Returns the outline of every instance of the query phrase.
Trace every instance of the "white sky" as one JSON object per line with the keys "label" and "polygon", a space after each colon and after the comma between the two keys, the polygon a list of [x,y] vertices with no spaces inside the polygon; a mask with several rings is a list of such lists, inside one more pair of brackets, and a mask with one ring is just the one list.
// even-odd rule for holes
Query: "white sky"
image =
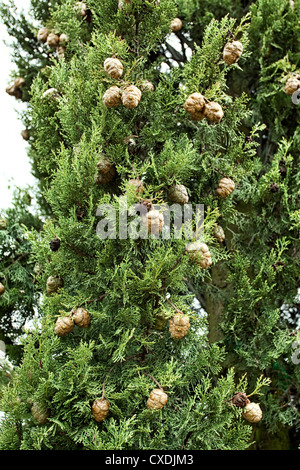
{"label": "white sky", "polygon": [[[18,112],[24,109],[24,104],[7,94],[5,90],[10,81],[9,76],[14,67],[10,55],[11,51],[9,47],[3,44],[3,40],[10,40],[4,25],[0,23],[0,56],[1,60],[0,75],[0,140],[1,144],[0,157],[0,210],[6,208],[10,205],[12,198],[13,186],[17,186],[24,187],[28,185],[33,185],[35,180],[31,173],[31,169],[26,149],[27,147],[27,142],[23,140],[20,134],[24,127],[18,116]],[[16,0],[15,3],[23,9],[27,10],[30,3],[30,0]],[[11,189],[7,188],[11,182]]]}

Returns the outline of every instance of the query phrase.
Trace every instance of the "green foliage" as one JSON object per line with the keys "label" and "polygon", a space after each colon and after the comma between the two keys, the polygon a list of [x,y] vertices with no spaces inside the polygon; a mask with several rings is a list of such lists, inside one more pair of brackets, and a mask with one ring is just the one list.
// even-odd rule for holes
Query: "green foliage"
{"label": "green foliage", "polygon": [[[279,0],[251,2],[178,2],[163,0],[158,3],[135,0],[119,9],[117,0],[89,1],[91,21],[77,18],[71,1],[55,2],[46,21],[50,28],[68,33],[70,40],[64,59],[51,58],[33,80],[26,118],[31,126],[30,156],[51,215],[43,226],[27,225],[26,242],[32,251],[30,262],[37,265],[34,281],[41,296],[42,321],[26,332],[23,359],[3,389],[0,405],[6,416],[0,433],[0,448],[29,450],[178,449],[224,450],[247,449],[253,440],[252,430],[230,398],[241,390],[261,403],[264,420],[255,428],[269,436],[283,429],[296,436],[297,411],[294,404],[299,398],[299,371],[291,359],[298,319],[296,296],[299,283],[299,144],[297,123],[288,125],[299,112],[282,90],[287,74],[299,68],[297,47],[298,5],[293,11],[288,2]],[[168,191],[173,183],[186,185],[191,205],[204,204],[204,240],[209,246],[213,267],[202,270],[185,251],[186,240],[177,240],[173,237],[141,239],[99,239],[97,208],[103,203],[115,209],[108,222],[117,227],[127,200],[132,207],[143,198],[159,205],[168,201]],[[135,109],[105,107],[101,97],[110,86],[143,85],[144,79],[153,81],[154,91],[142,91],[142,100]],[[192,120],[184,108],[185,99],[194,91],[221,105],[225,115],[219,124]],[[91,326],[86,329],[75,326],[70,334],[58,338],[53,327],[60,316],[68,316],[77,307],[85,307],[91,315]],[[223,47],[231,37],[242,41],[244,48],[240,63],[226,67],[222,58]],[[173,340],[167,324],[177,311],[189,316],[190,327],[183,339]],[[105,155],[116,168],[116,178],[106,185],[94,184],[98,161]],[[147,397],[158,384],[168,393],[168,403],[162,410],[148,410]],[[92,402],[104,396],[110,401],[110,417],[97,424],[91,413]],[[125,71],[119,80],[110,77],[103,68],[104,59],[116,55],[122,62]],[[183,20],[183,28],[177,35],[182,51],[170,48],[170,22],[178,14]],[[215,191],[222,177],[230,177],[235,183],[234,193],[222,200]],[[51,296],[44,291],[48,276],[61,276],[65,286]],[[36,403],[51,413],[45,425],[35,421],[30,409]],[[139,178],[145,186],[142,196],[128,186],[132,178]],[[225,231],[225,242],[218,242],[213,232],[218,223]],[[49,250],[49,243],[56,235],[61,242],[58,252]],[[58,97],[43,96],[51,87],[58,91]],[[46,13],[45,4],[36,12],[40,20]],[[157,330],[156,319],[166,320],[164,326]],[[284,305],[296,312],[287,318]],[[20,273],[15,272],[11,278],[20,283]],[[185,45],[194,53],[188,60]],[[162,61],[170,67],[161,72]],[[132,214],[127,221],[127,229],[134,218]]]}
{"label": "green foliage", "polygon": [[5,292],[0,298],[0,338],[6,345],[6,349],[10,359],[17,362],[20,360],[21,352],[18,342],[18,338],[22,333],[22,329],[26,321],[31,319],[37,313],[38,303],[38,293],[35,288],[34,281],[34,263],[31,258],[31,245],[26,236],[26,231],[31,229],[40,230],[42,226],[41,220],[38,214],[36,215],[31,207],[32,194],[30,189],[23,190],[16,188],[14,195],[12,207],[3,212],[2,216],[6,223],[6,228],[0,231],[0,276],[2,284],[5,286]]}

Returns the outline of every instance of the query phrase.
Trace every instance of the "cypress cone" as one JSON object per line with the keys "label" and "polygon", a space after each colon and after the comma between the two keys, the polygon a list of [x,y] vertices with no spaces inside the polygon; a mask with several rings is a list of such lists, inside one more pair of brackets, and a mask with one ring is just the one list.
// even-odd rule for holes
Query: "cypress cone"
{"label": "cypress cone", "polygon": [[158,388],[152,390],[147,401],[147,408],[152,410],[154,409],[158,410],[163,408],[166,404],[168,400],[168,395],[162,390]]}
{"label": "cypress cone", "polygon": [[65,317],[59,317],[56,322],[55,328],[54,329],[55,333],[59,336],[65,336],[71,332],[73,331],[74,325],[73,319],[68,316],[63,316]]}
{"label": "cypress cone", "polygon": [[269,187],[269,188],[272,193],[276,193],[278,191],[279,187],[278,187],[277,183],[271,183]]}
{"label": "cypress cone", "polygon": [[176,17],[171,21],[170,28],[172,32],[177,32],[181,30],[183,25],[181,19]]}
{"label": "cypress cone", "polygon": [[49,35],[49,30],[45,27],[41,28],[40,28],[37,34],[37,40],[42,43],[46,43],[48,35]]}
{"label": "cypress cone", "polygon": [[251,423],[255,423],[259,422],[262,418],[262,411],[258,403],[249,402],[243,409],[243,417],[248,421]]}
{"label": "cypress cone", "polygon": [[31,409],[31,412],[34,419],[37,423],[42,425],[45,424],[50,416],[50,410],[40,404],[36,402],[37,403],[34,403]]}
{"label": "cypress cone", "polygon": [[88,15],[88,8],[86,3],[79,1],[78,3],[77,1],[74,7],[75,12],[76,10],[77,15],[83,17],[81,18],[86,18]]}
{"label": "cypress cone", "polygon": [[60,241],[57,236],[56,238],[50,241],[49,246],[50,244],[50,249],[54,252],[58,251],[58,250],[60,247]]}
{"label": "cypress cone", "polygon": [[7,227],[7,223],[5,219],[0,219],[0,230],[5,230]]}
{"label": "cypress cone", "polygon": [[191,94],[186,100],[184,105],[184,109],[188,112],[193,120],[198,121],[204,119],[205,115],[204,116],[205,103],[206,105],[205,97],[201,94],[196,92],[196,93]]}
{"label": "cypress cone", "polygon": [[116,107],[122,102],[122,94],[120,88],[116,86],[112,86],[105,92],[102,99],[105,106],[109,108]]}
{"label": "cypress cone", "polygon": [[5,287],[0,281],[0,296],[2,296],[5,292]]}
{"label": "cypress cone", "polygon": [[187,203],[189,199],[187,190],[185,186],[180,184],[175,184],[169,189],[168,193],[168,197],[167,195],[169,201],[182,205],[187,204]]}
{"label": "cypress cone", "polygon": [[236,406],[242,408],[244,408],[248,403],[249,405],[250,401],[247,396],[246,393],[240,392],[238,392],[234,394],[232,398],[232,403]]}
{"label": "cypress cone", "polygon": [[59,44],[59,35],[58,35],[54,33],[50,33],[47,37],[47,45],[52,48],[56,48]]}
{"label": "cypress cone", "polygon": [[94,417],[94,418],[97,422],[101,422],[105,419],[106,419],[109,413],[110,405],[109,401],[105,399],[101,398],[103,399],[98,399],[93,402],[92,407],[92,413]]}
{"label": "cypress cone", "polygon": [[141,85],[141,91],[145,92],[149,91],[147,92],[153,92],[154,90],[154,86],[150,81],[146,80],[144,80]]}
{"label": "cypress cone", "polygon": [[104,61],[104,69],[108,74],[111,78],[117,79],[121,77],[123,73],[123,65],[120,60],[112,57],[108,58]]}
{"label": "cypress cone", "polygon": [[116,175],[116,171],[114,166],[109,160],[109,159],[104,156],[103,156],[101,160],[97,163],[97,174],[95,177],[95,183],[98,184],[106,184],[110,182],[114,179]]}
{"label": "cypress cone", "polygon": [[49,276],[47,280],[46,287],[46,289],[47,293],[51,295],[52,294],[58,292],[59,289],[63,287],[64,283],[60,276]]}
{"label": "cypress cone", "polygon": [[186,250],[190,257],[194,262],[198,264],[204,269],[206,269],[210,267],[212,263],[211,256],[208,246],[204,243],[199,241],[192,242],[188,244],[187,243]]}
{"label": "cypress cone", "polygon": [[223,198],[225,198],[230,195],[233,191],[235,187],[235,184],[233,180],[229,178],[225,177],[219,181],[217,190],[216,191],[219,196]]}
{"label": "cypress cone", "polygon": [[213,231],[213,232],[214,237],[219,241],[217,242],[222,243],[225,239],[225,234],[223,229],[220,225],[216,225],[216,226]]}
{"label": "cypress cone", "polygon": [[143,223],[149,234],[159,235],[164,225],[164,218],[162,213],[155,209],[152,209],[144,215],[142,217]]}
{"label": "cypress cone", "polygon": [[22,92],[21,88],[23,87],[25,83],[25,79],[21,77],[17,77],[12,84],[6,88],[6,93],[7,93],[11,96],[13,96],[18,99],[22,98]]}
{"label": "cypress cone", "polygon": [[144,186],[143,181],[142,181],[138,179],[130,179],[127,184],[126,186],[129,191],[131,187],[134,187],[135,189],[136,195],[139,196],[144,192]]}
{"label": "cypress cone", "polygon": [[83,328],[87,328],[89,327],[91,322],[91,318],[89,312],[86,310],[82,308],[78,308],[72,311],[72,316],[74,323],[78,326]]}
{"label": "cypress cone", "polygon": [[56,49],[56,53],[57,53],[59,59],[62,59],[60,58],[64,57],[66,51],[66,47],[60,46],[59,45]]}
{"label": "cypress cone", "polygon": [[225,62],[227,65],[231,65],[237,62],[240,58],[242,54],[243,50],[243,46],[241,42],[237,41],[231,41],[233,42],[228,42],[225,46],[223,52],[223,58]]}
{"label": "cypress cone", "polygon": [[25,130],[22,130],[21,134],[22,138],[26,141],[28,141],[30,137],[30,134],[28,129],[23,129]]}
{"label": "cypress cone", "polygon": [[188,317],[182,313],[177,313],[170,319],[169,324],[169,329],[171,336],[175,339],[180,339],[184,337],[187,333],[190,327],[190,323]]}
{"label": "cypress cone", "polygon": [[68,44],[69,40],[69,38],[67,34],[63,33],[61,35],[60,33],[59,40],[59,45],[62,46],[66,46]]}
{"label": "cypress cone", "polygon": [[215,102],[207,102],[205,106],[204,111],[204,115],[207,119],[209,121],[213,123],[219,123],[222,119],[224,115],[221,105]]}
{"label": "cypress cone", "polygon": [[286,82],[284,90],[287,95],[291,95],[300,88],[300,82],[298,74],[297,76],[291,77]]}
{"label": "cypress cone", "polygon": [[138,105],[141,99],[142,94],[140,90],[136,86],[132,85],[126,87],[123,92],[122,95],[122,102],[124,106],[130,109],[136,108]]}

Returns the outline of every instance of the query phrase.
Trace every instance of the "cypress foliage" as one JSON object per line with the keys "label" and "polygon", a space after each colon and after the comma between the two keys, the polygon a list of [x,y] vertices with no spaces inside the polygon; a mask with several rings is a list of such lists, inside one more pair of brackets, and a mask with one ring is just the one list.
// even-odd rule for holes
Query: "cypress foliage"
{"label": "cypress foliage", "polygon": [[[299,394],[299,368],[294,354],[298,317],[296,294],[299,283],[299,149],[297,125],[287,123],[295,115],[299,121],[299,110],[284,93],[286,74],[300,69],[297,45],[298,5],[292,9],[289,2],[260,0],[246,7],[245,2],[151,1],[133,0],[129,3],[108,0],[88,2],[88,14],[80,18],[71,0],[54,4],[47,25],[68,35],[69,41],[64,57],[56,57],[35,76],[31,87],[27,115],[32,127],[31,160],[44,179],[43,195],[52,213],[38,236],[33,230],[27,235],[32,247],[32,259],[40,268],[37,285],[43,293],[41,322],[26,334],[22,363],[12,371],[10,383],[2,390],[1,409],[6,413],[0,433],[0,449],[68,450],[153,449],[244,450],[256,440],[255,449],[296,448]],[[205,269],[186,249],[186,239],[162,236],[136,239],[113,236],[115,228],[123,227],[123,210],[143,200],[157,204],[167,203],[172,185],[185,185],[191,205],[204,204],[204,242],[208,247],[212,265]],[[208,109],[211,102],[221,105],[224,116],[215,124],[207,117],[196,121],[183,105],[192,93],[202,93]],[[243,409],[233,405],[232,398],[236,392],[244,392],[263,408],[263,420],[250,425],[243,416]],[[243,55],[237,64],[225,65],[222,56],[224,45],[233,37],[243,44]],[[173,339],[167,323],[180,311],[189,318],[190,327],[182,339]],[[169,400],[159,410],[148,409],[147,399],[154,388],[162,388]],[[181,54],[170,45],[170,23],[177,16],[183,20],[183,28],[176,34],[182,47]],[[125,88],[133,85],[141,90],[141,99],[133,110],[124,105]],[[116,216],[107,220],[107,238],[99,237],[101,216],[98,207],[114,207]],[[120,78],[111,77],[104,68],[106,58],[119,58],[124,70]],[[94,401],[105,399],[109,401],[109,414],[99,423],[92,414]],[[109,108],[103,101],[104,93],[112,86],[118,86],[124,94]],[[91,323],[87,329],[76,325],[74,313],[79,307],[89,312]],[[222,177],[234,184],[225,198],[220,197],[216,191]],[[63,280],[58,291],[45,290],[50,276]],[[107,185],[96,179],[100,167],[110,171]],[[58,335],[54,330],[57,320],[60,327],[68,325],[68,334]],[[218,241],[215,230],[217,225],[223,228],[226,240]],[[52,239],[59,240],[58,250],[48,248]],[[146,79],[154,85],[153,92],[144,88]],[[131,181],[143,182],[143,194]],[[184,45],[192,46],[192,56],[188,58]],[[287,303],[292,313],[288,318],[284,308]],[[166,62],[170,65],[165,73],[160,67]],[[270,47],[270,34],[275,37]]]}
{"label": "cypress foliage", "polygon": [[32,198],[31,194],[34,194],[28,189],[24,190],[16,189],[14,195],[12,203],[12,207],[1,213],[0,226],[0,281],[6,291],[0,296],[0,339],[5,343],[7,354],[12,362],[17,363],[21,360],[22,350],[19,340],[23,328],[26,322],[34,317],[38,312],[38,294],[36,291],[34,282],[35,274],[35,267],[31,257],[31,245],[25,233],[29,230],[39,231],[42,227],[42,223],[40,217],[36,215],[31,207]]}

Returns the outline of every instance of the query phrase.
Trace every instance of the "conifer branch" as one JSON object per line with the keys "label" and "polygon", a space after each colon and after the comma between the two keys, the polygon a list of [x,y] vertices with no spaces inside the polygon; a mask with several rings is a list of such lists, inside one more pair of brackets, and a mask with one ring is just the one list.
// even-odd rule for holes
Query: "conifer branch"
{"label": "conifer branch", "polygon": [[174,264],[169,270],[166,275],[163,279],[162,282],[162,286],[160,290],[164,290],[165,288],[166,281],[168,277],[169,277],[171,272],[175,270],[181,261],[183,256],[186,252],[186,249],[184,249],[184,250],[180,256],[179,256]]}
{"label": "conifer branch", "polygon": [[178,312],[176,313],[180,313],[181,315],[182,311],[177,308],[168,298],[164,299]]}
{"label": "conifer branch", "polygon": [[21,261],[27,258],[28,258],[29,254],[28,253],[20,255],[18,258],[17,258],[12,261],[8,266],[3,269],[3,271],[5,271],[9,269],[10,267],[16,263]]}
{"label": "conifer branch", "polygon": [[0,366],[3,370],[7,377],[11,380],[13,380],[12,376],[9,371],[6,370],[2,364],[0,364]]}
{"label": "conifer branch", "polygon": [[259,391],[262,387],[267,386],[271,383],[271,379],[269,378],[263,377],[263,375],[262,375],[258,378],[257,383],[255,389],[252,393],[247,396],[248,398],[256,394],[257,395],[263,395]]}
{"label": "conifer branch", "polygon": [[135,45],[134,49],[137,56],[139,55],[139,43],[137,38],[139,33],[139,24],[140,22],[138,14],[135,14],[135,34],[136,38],[134,38]]}
{"label": "conifer branch", "polygon": [[21,444],[22,440],[22,434],[19,427],[18,423],[17,422],[15,423],[16,427],[16,433]]}
{"label": "conifer branch", "polygon": [[163,391],[163,388],[157,380],[151,375],[143,371],[143,374],[147,376],[153,380],[159,388],[159,389]]}
{"label": "conifer branch", "polygon": [[72,245],[71,245],[67,243],[64,244],[76,253],[81,256],[91,258],[91,257],[96,258],[96,256],[94,255],[90,255],[84,252],[83,252]]}
{"label": "conifer branch", "polygon": [[109,293],[105,293],[103,294],[98,297],[94,299],[88,300],[79,305],[80,307],[86,304],[88,304],[103,300],[108,294]]}
{"label": "conifer branch", "polygon": [[102,401],[105,397],[105,387],[107,379],[110,374],[114,368],[114,367],[119,366],[124,363],[132,359],[142,356],[142,353],[139,353],[129,356],[123,360],[120,361],[112,366],[106,374],[103,382],[102,389]]}
{"label": "conifer branch", "polygon": [[223,176],[223,177],[228,178],[228,176],[222,172],[217,168],[215,166],[211,165],[211,169],[212,168]]}

